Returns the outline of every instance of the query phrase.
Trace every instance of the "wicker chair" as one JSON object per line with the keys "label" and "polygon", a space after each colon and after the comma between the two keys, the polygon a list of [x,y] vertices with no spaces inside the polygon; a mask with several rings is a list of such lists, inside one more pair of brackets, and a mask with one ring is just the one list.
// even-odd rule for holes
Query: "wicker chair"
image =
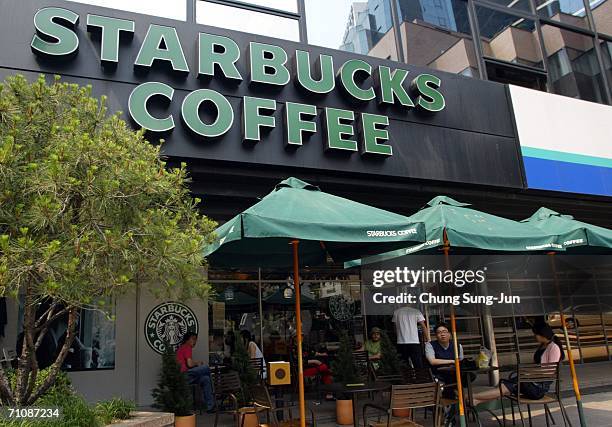
{"label": "wicker chair", "polygon": [[[281,423],[278,418],[277,413],[280,412],[287,412],[289,419],[289,424],[292,425],[293,417],[293,411],[299,412],[299,406],[294,404],[290,405],[275,406],[279,399],[272,400],[268,390],[264,385],[255,385],[250,389],[253,402],[253,407],[249,410],[243,411],[242,414],[256,414],[259,419],[260,413],[266,413],[266,423],[272,427],[280,427]],[[316,427],[316,420],[312,409],[308,408],[311,418],[311,422],[309,425],[312,427]]]}
{"label": "wicker chair", "polygon": [[213,388],[213,393],[215,401],[215,410],[214,427],[217,427],[219,415],[222,414],[231,414],[234,416],[235,424],[238,424],[237,420],[239,419],[239,407],[236,393],[241,391],[241,384],[238,372],[234,371],[223,373],[219,370],[211,371],[211,377]]}

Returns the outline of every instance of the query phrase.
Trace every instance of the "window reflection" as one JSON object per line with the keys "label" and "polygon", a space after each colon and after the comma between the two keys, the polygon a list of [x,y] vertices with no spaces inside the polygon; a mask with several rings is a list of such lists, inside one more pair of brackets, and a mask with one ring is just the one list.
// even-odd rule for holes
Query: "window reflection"
{"label": "window reflection", "polygon": [[286,18],[261,12],[204,1],[197,1],[196,6],[196,23],[225,28],[233,30],[273,37],[294,41],[299,41],[299,24],[297,19]]}
{"label": "window reflection", "polygon": [[548,25],[543,25],[542,31],[549,67],[549,77],[555,93],[590,101],[603,102],[603,89],[602,78],[595,52],[593,38],[588,36],[561,29]]}
{"label": "window reflection", "polygon": [[417,1],[399,0],[399,12],[401,24],[401,32],[405,58],[408,63],[473,77],[478,76],[477,62],[468,17],[467,2],[459,0],[421,0]]}
{"label": "window reflection", "polygon": [[163,0],[133,1],[114,0],[68,0],[75,2],[131,12],[163,17],[165,18],[186,21],[187,4],[185,0],[174,1],[170,2]]}
{"label": "window reflection", "polygon": [[[529,0],[487,0],[492,3],[493,3],[513,9],[518,10],[532,12],[529,4]],[[583,1],[581,0],[573,0],[576,1]]]}
{"label": "window reflection", "polygon": [[588,24],[586,12],[584,5],[583,0],[536,0],[536,8],[539,15],[545,17],[579,27],[588,28]]}
{"label": "window reflection", "polygon": [[598,32],[610,35],[612,35],[612,2],[609,0],[591,0],[590,5],[596,29]]}
{"label": "window reflection", "polygon": [[538,38],[534,21],[483,7],[476,7],[477,15],[483,50],[484,55],[502,61],[533,67],[542,68],[543,64]]}

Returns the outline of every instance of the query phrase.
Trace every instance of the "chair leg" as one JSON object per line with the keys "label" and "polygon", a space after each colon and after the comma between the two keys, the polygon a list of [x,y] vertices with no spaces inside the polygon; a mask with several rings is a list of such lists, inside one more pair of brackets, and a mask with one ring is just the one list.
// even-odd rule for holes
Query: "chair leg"
{"label": "chair leg", "polygon": [[510,401],[512,416],[512,423],[514,427],[516,424],[515,414],[514,409],[514,402],[515,401],[511,400]]}
{"label": "chair leg", "polygon": [[552,414],[548,405],[544,405],[545,407],[546,416],[549,418],[553,425],[556,425],[556,423],[554,419]]}
{"label": "chair leg", "polygon": [[532,427],[532,418],[531,414],[530,405],[528,404],[527,406],[529,422],[529,427]]}
{"label": "chair leg", "polygon": [[572,425],[566,410],[560,399],[558,401],[559,405],[562,415],[564,422],[564,426],[570,425],[568,426],[571,427],[572,427]]}
{"label": "chair leg", "polygon": [[521,407],[520,403],[517,402],[517,408],[521,419],[521,423],[522,427],[525,427],[524,417],[523,416]]}

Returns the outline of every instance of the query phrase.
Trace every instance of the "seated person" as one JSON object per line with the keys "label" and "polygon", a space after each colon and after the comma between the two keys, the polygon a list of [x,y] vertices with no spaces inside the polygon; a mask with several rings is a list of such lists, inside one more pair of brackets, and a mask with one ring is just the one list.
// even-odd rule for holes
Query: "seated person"
{"label": "seated person", "polygon": [[262,370],[261,374],[263,379],[267,379],[267,368],[265,359],[263,353],[254,340],[251,334],[248,330],[242,330],[240,333],[244,344],[248,351],[250,359],[262,359]]}
{"label": "seated person", "polygon": [[[560,363],[565,357],[562,345],[558,337],[554,335],[553,330],[547,324],[539,324],[533,328],[534,338],[540,344],[534,354],[534,363],[539,364]],[[511,375],[509,379],[501,381],[500,389],[493,389],[474,394],[474,405],[487,401],[499,399],[500,395],[500,390],[503,395],[512,395],[517,396],[519,392],[516,375]],[[527,398],[535,400],[541,399],[548,391],[550,387],[551,382],[530,382],[528,383],[521,383],[520,393]]]}
{"label": "seated person", "polygon": [[373,327],[370,332],[370,339],[366,340],[365,344],[358,349],[358,351],[365,351],[368,353],[368,357],[371,362],[372,366],[375,370],[379,368],[379,362],[382,356],[381,351],[381,329],[377,327]]}
{"label": "seated person", "polygon": [[[328,356],[327,351],[322,344],[314,351],[308,351],[307,349],[303,349],[303,357],[302,361],[303,365],[303,374],[305,378],[310,378],[318,376],[323,384],[331,384],[333,380],[332,374],[327,362]],[[326,400],[333,400],[334,398],[332,394],[328,393],[325,397]]]}
{"label": "seated person", "polygon": [[[454,346],[448,326],[444,322],[437,324],[434,330],[436,337],[436,341],[426,343],[425,350],[425,356],[432,368],[434,375],[446,383],[450,383],[454,382],[454,373],[450,372],[440,372],[437,367],[453,365],[455,358]],[[463,360],[463,347],[458,343],[459,360]]]}
{"label": "seated person", "polygon": [[194,361],[192,357],[192,351],[197,342],[197,334],[192,332],[187,332],[183,338],[183,342],[177,350],[176,357],[180,367],[181,372],[186,373],[190,384],[199,384],[203,391],[203,400],[206,406],[207,412],[213,413],[215,404],[212,391],[212,385],[209,367],[204,362],[198,361]]}

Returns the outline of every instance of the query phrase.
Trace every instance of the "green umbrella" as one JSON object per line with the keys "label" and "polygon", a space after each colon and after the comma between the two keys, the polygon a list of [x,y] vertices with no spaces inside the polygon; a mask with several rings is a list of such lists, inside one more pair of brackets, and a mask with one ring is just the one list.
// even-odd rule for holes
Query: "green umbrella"
{"label": "green umbrella", "polygon": [[445,232],[449,244],[457,253],[504,252],[534,252],[546,250],[563,250],[559,243],[557,233],[552,233],[515,221],[469,208],[470,204],[459,202],[447,196],[437,196],[430,201],[419,211],[408,218],[413,221],[425,223],[426,232],[426,242],[398,250],[367,257],[345,263],[345,267],[349,267],[383,261],[415,253],[437,252],[439,248],[444,246],[444,238]]}
{"label": "green umbrella", "polygon": [[[449,252],[451,246],[456,253],[504,252],[527,252],[547,250],[563,250],[556,234],[552,234],[522,223],[482,212],[469,208],[470,204],[459,202],[447,196],[437,196],[418,212],[410,216],[410,220],[424,223],[426,228],[426,242],[386,253],[371,256],[345,263],[345,267],[374,263],[416,253],[438,252],[441,247],[445,258],[446,269],[450,269]],[[460,425],[465,426],[465,418],[462,391],[460,367],[458,356],[455,310],[454,306],[450,304],[450,316],[455,356],[455,366],[459,405]]]}
{"label": "green umbrella", "polygon": [[[569,253],[584,253],[595,254],[612,252],[612,230],[579,221],[568,215],[564,215],[542,206],[530,217],[521,222],[546,232],[558,234],[563,247]],[[581,426],[586,426],[578,380],[571,351],[571,345],[567,329],[564,312],[561,301],[554,257],[554,252],[550,252],[551,267],[556,285],[560,316],[569,357],[570,370],[580,418]]]}
{"label": "green umbrella", "polygon": [[[293,267],[294,272],[297,348],[297,354],[302,355],[301,316],[301,304],[299,280],[299,263],[308,265],[324,263],[330,257],[336,261],[344,261],[368,254],[398,249],[424,240],[425,233],[423,224],[409,220],[406,217],[322,192],[318,187],[295,178],[288,178],[277,185],[274,190],[256,204],[230,220],[216,230],[216,239],[203,253],[212,265],[240,267]],[[298,356],[298,372],[300,419],[301,427],[305,427],[305,413],[302,358]]]}
{"label": "green umbrella", "polygon": [[592,254],[612,252],[612,230],[583,222],[575,219],[569,215],[564,215],[545,207],[541,207],[530,217],[520,222],[536,227],[545,232],[558,234],[563,247],[572,253],[585,253]]}

